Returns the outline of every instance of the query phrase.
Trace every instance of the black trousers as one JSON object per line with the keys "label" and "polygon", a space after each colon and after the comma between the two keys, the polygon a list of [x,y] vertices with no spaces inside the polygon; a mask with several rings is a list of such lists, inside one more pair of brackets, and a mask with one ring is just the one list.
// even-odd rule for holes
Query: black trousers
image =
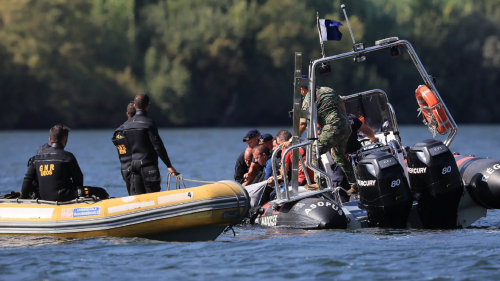
{"label": "black trousers", "polygon": [[122,170],[121,173],[124,181],[125,181],[128,194],[131,195],[132,195],[130,179],[131,179],[131,175],[130,168],[126,170]]}
{"label": "black trousers", "polygon": [[149,166],[140,168],[139,173],[132,171],[130,178],[130,195],[137,195],[149,193],[158,192],[161,190],[161,177],[157,166]]}

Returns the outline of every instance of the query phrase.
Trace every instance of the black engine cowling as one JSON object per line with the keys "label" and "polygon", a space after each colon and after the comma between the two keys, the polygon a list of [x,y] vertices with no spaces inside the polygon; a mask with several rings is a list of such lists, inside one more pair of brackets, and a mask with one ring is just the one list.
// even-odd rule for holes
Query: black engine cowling
{"label": "black engine cowling", "polygon": [[407,161],[410,184],[413,194],[418,201],[418,209],[420,218],[423,224],[424,228],[436,229],[441,228],[448,229],[457,227],[457,214],[459,202],[463,192],[463,186],[460,180],[460,174],[453,155],[445,145],[439,140],[428,139],[414,145],[409,151]]}
{"label": "black engine cowling", "polygon": [[413,199],[411,193],[403,168],[392,154],[385,152],[377,152],[367,156],[358,163],[356,174],[360,197],[360,202],[363,204],[367,211],[370,226],[393,228],[406,228],[408,218],[411,208]]}

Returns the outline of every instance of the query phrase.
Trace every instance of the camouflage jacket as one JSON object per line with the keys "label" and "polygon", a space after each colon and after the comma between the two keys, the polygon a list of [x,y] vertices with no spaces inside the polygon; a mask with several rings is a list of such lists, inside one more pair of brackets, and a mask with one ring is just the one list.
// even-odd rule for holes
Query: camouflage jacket
{"label": "camouflage jacket", "polygon": [[[332,88],[324,87],[316,87],[316,96],[317,112],[318,124],[322,127],[327,124],[332,125],[337,125],[339,126],[348,124],[348,118],[346,112],[342,108],[342,101],[339,95]],[[302,110],[308,110],[309,106],[308,103],[310,91],[304,98],[302,105]]]}

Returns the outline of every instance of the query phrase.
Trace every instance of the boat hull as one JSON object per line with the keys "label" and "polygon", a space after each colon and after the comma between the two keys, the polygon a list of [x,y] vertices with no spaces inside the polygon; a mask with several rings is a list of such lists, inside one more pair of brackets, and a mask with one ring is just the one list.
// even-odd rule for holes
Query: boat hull
{"label": "boat hull", "polygon": [[306,198],[301,200],[274,206],[267,203],[261,208],[260,214],[255,221],[255,223],[265,226],[272,227],[286,227],[304,229],[347,229],[347,220],[342,208],[332,201],[321,198]]}
{"label": "boat hull", "polygon": [[13,200],[4,200],[0,205],[0,234],[16,234],[83,238],[97,236],[134,237],[140,237],[166,241],[204,241],[216,239],[227,226],[235,224],[245,217],[249,207],[249,197],[245,190],[236,182],[228,181],[192,188],[168,191],[78,204],[60,205],[39,204],[35,201],[19,200],[20,204]]}

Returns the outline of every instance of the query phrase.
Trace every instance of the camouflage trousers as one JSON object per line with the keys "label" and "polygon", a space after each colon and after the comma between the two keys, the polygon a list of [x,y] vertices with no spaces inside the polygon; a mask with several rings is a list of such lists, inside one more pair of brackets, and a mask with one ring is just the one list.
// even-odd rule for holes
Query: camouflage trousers
{"label": "camouflage trousers", "polygon": [[[318,146],[320,155],[321,155],[331,150],[332,158],[344,172],[351,187],[356,185],[356,179],[352,165],[348,158],[345,156],[347,147],[347,143],[351,132],[351,128],[349,124],[337,124],[335,123],[330,125],[328,124],[323,126],[320,136],[319,134]],[[313,165],[320,167],[317,162],[317,159],[315,149],[313,149]]]}

